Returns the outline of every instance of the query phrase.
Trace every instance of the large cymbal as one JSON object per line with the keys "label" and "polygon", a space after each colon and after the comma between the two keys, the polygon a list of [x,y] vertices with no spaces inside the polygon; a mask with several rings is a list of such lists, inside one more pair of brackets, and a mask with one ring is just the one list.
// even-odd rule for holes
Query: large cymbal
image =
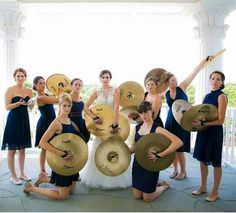
{"label": "large cymbal", "polygon": [[[102,141],[107,140],[110,136],[114,135],[110,132],[112,131],[112,127],[111,126],[114,121],[114,113],[111,107],[104,105],[100,104],[102,105],[96,105],[90,108],[91,111],[102,119],[102,124],[96,124],[90,117],[86,115],[85,118],[86,125],[89,131],[93,134],[99,137]],[[124,142],[128,137],[130,132],[130,126],[128,120],[124,116],[120,114],[118,122],[119,126],[119,130],[117,134],[116,135],[120,136]]]}
{"label": "large cymbal", "polygon": [[46,154],[46,158],[49,165],[52,169],[52,170],[61,175],[66,176],[72,175],[75,174],[81,170],[85,165],[87,161],[88,157],[88,150],[87,145],[83,139],[77,135],[70,133],[63,133],[53,138],[50,142],[53,146],[59,148],[59,149],[68,151],[72,153],[74,157],[73,160],[69,161],[64,160],[63,158],[51,152],[47,151]]}
{"label": "large cymbal", "polygon": [[[119,128],[118,133],[114,134],[111,133],[112,129],[113,128],[109,127],[109,134],[102,136],[100,136],[100,138],[103,142],[104,141],[108,140],[109,137],[117,136],[121,138],[123,142],[125,142],[129,135],[130,131],[130,127],[128,119],[121,114],[119,114],[119,121],[118,119]],[[114,117],[113,115],[112,117]]]}
{"label": "large cymbal", "polygon": [[50,76],[49,76],[46,81],[46,86],[48,90],[56,96],[57,96],[61,93],[60,89],[67,93],[70,93],[72,89],[70,83],[71,82],[69,78],[63,74],[54,74]]}
{"label": "large cymbal", "polygon": [[157,92],[159,93],[163,93],[168,87],[164,80],[163,82],[162,76],[164,76],[164,73],[168,72],[164,69],[160,68],[156,68],[154,69],[153,69],[146,74],[144,81],[144,85],[146,84],[146,80],[150,77],[152,76],[153,77],[157,79]]}
{"label": "large cymbal", "polygon": [[152,171],[160,171],[165,169],[170,166],[173,161],[175,157],[175,152],[168,155],[164,157],[160,158],[153,162],[153,161],[148,158],[148,153],[151,151],[158,153],[161,152],[167,148],[171,143],[169,139],[165,136],[161,134],[157,133],[151,133],[141,137],[138,141],[135,148],[135,157],[140,165],[147,170]]}
{"label": "large cymbal", "polygon": [[179,99],[175,101],[174,102],[172,106],[172,113],[175,119],[180,126],[180,121],[184,113],[191,108],[192,108],[192,106],[189,102],[184,100]]}
{"label": "large cymbal", "polygon": [[127,118],[130,123],[136,124],[142,122],[142,121],[139,114],[137,110],[138,110],[138,107],[136,106],[129,106],[122,108],[120,111],[121,114]]}
{"label": "large cymbal", "polygon": [[207,66],[213,62],[220,56],[224,53],[226,49],[223,49],[214,54],[212,59],[207,61],[201,68],[202,69],[203,69]]}
{"label": "large cymbal", "polygon": [[99,171],[103,173],[104,175],[109,176],[117,176],[121,174],[127,170],[129,166],[131,158],[130,150],[129,150],[128,146],[124,143],[123,142],[121,138],[115,136],[110,138],[99,145],[96,150],[95,155],[95,163]]}
{"label": "large cymbal", "polygon": [[187,131],[201,131],[209,127],[206,126],[203,126],[201,125],[193,127],[192,124],[193,120],[211,121],[216,120],[218,117],[218,110],[214,105],[210,104],[199,104],[201,105],[197,105],[191,108],[183,114],[183,115],[180,122],[181,127]]}
{"label": "large cymbal", "polygon": [[113,113],[114,115],[112,108],[107,105],[101,104],[97,104],[99,105],[95,105],[90,108],[91,112],[96,115],[99,116],[100,119],[102,119],[102,124],[97,124],[93,121],[91,117],[87,115],[85,115],[85,119],[86,125],[91,134],[98,136],[103,136],[110,135],[111,128],[110,127],[113,121]]}
{"label": "large cymbal", "polygon": [[138,106],[144,99],[144,90],[142,86],[138,83],[133,81],[127,81],[123,83],[119,86],[120,92],[120,105],[121,107],[134,106]]}

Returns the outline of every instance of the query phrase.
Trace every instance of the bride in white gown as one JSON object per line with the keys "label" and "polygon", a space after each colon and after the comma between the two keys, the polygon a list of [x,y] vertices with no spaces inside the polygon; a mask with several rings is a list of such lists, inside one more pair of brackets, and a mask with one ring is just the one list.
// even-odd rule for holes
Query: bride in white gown
{"label": "bride in white gown", "polygon": [[[96,167],[94,158],[95,152],[98,146],[101,142],[101,139],[96,136],[94,140],[90,140],[88,144],[89,150],[89,157],[87,162],[85,166],[81,172],[80,171],[81,182],[90,187],[95,188],[103,188],[107,189],[120,188],[124,188],[132,186],[131,163],[126,171],[122,174],[118,176],[112,177],[103,175]],[[102,70],[99,76],[102,86],[98,91],[94,92],[86,103],[84,108],[86,113],[96,122],[98,123],[100,122],[99,118],[90,111],[89,108],[96,99],[96,104],[105,104],[113,108],[114,112],[114,121],[112,127],[114,132],[118,131],[119,107],[120,93],[119,89],[111,87],[110,83],[112,76],[111,72],[108,70]]]}

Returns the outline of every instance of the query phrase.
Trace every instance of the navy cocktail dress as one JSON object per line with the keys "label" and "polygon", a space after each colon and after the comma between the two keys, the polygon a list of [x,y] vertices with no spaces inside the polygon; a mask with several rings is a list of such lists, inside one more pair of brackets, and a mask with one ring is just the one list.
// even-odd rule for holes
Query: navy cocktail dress
{"label": "navy cocktail dress", "polygon": [[[31,141],[30,126],[28,110],[28,106],[24,105],[15,108],[9,111],[7,118],[6,125],[4,131],[2,147],[1,149],[3,150],[7,148],[9,149],[7,150],[18,150],[28,148],[32,147],[31,146]],[[19,96],[15,96],[14,98],[13,96],[11,103],[15,103],[21,101],[19,100],[24,99],[26,103],[30,98],[31,97],[27,96],[24,98]]]}
{"label": "navy cocktail dress", "polygon": [[[215,167],[221,167],[222,154],[223,140],[223,125],[219,125],[215,126],[211,126],[206,129],[202,131],[197,133],[196,141],[194,150],[193,157],[202,162],[206,165],[212,165]],[[215,105],[218,109],[218,97],[222,94],[224,94],[220,89],[219,90],[213,91],[206,95],[206,96],[203,101],[203,103]]]}
{"label": "navy cocktail dress", "polygon": [[37,123],[36,130],[36,134],[35,147],[39,146],[39,143],[41,138],[45,132],[48,128],[51,123],[55,118],[56,117],[55,112],[53,105],[54,104],[45,104],[47,105],[39,106],[38,108],[40,112],[40,117]]}
{"label": "navy cocktail dress", "polygon": [[172,110],[172,105],[174,102],[175,101],[179,99],[183,100],[188,101],[188,98],[184,91],[179,87],[177,87],[176,90],[176,95],[175,99],[172,99],[170,96],[170,90],[167,91],[166,96],[166,100],[169,107],[169,108],[165,125],[165,128],[169,131],[174,134],[178,137],[183,141],[183,146],[176,150],[178,152],[190,152],[190,132],[184,130],[176,121],[173,115]]}
{"label": "navy cocktail dress", "polygon": [[[155,172],[144,169],[137,161],[134,154],[134,159],[132,169],[132,184],[133,188],[134,188],[141,191],[145,193],[152,193],[156,191],[157,184],[159,177],[159,172]],[[143,136],[138,133],[138,132],[142,124],[143,123],[141,123],[136,126],[135,143],[139,142],[137,141]],[[154,122],[153,123],[150,133],[152,133],[156,132],[156,128],[158,127],[158,124]]]}
{"label": "navy cocktail dress", "polygon": [[84,108],[84,102],[82,101],[77,102],[73,101],[72,108],[71,107],[71,112],[69,113],[69,117],[78,127],[80,131],[84,137],[87,143],[88,142],[90,138],[90,133],[87,128],[85,124],[85,121],[82,116],[82,112]]}
{"label": "navy cocktail dress", "polygon": [[[50,183],[54,184],[59,187],[67,187],[71,185],[73,181],[78,181],[79,177],[79,173],[73,174],[74,175],[65,176],[58,174],[52,170],[51,176]],[[81,134],[76,130],[72,124],[65,124],[61,123],[62,125],[62,130],[61,134],[64,133],[72,133],[77,135],[81,137],[82,138]],[[57,136],[56,134],[55,136]],[[50,141],[49,142],[50,144]]]}

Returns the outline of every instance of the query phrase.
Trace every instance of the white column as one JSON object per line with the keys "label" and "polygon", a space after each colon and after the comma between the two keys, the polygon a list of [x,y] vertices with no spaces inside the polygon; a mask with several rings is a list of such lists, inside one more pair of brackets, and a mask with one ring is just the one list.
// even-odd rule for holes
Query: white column
{"label": "white column", "polygon": [[[212,55],[220,50],[224,48],[223,40],[224,40],[226,32],[229,26],[224,23],[225,19],[228,15],[235,7],[235,1],[215,0],[214,1],[210,0],[201,0],[195,7],[193,17],[197,22],[197,26],[194,28],[196,36],[200,41],[200,58],[202,59],[208,56],[208,55]],[[209,76],[212,71],[216,70],[223,71],[223,55],[211,64],[206,67],[198,76],[198,81],[196,89],[196,94],[195,101],[196,105],[201,103],[206,93],[210,92],[209,80]]]}
{"label": "white column", "polygon": [[12,75],[14,70],[17,68],[18,64],[18,40],[22,37],[23,29],[21,26],[23,19],[24,21],[24,16],[21,11],[20,8],[20,4],[16,2],[3,2],[1,3],[0,4],[0,15],[1,19],[0,26],[2,38],[3,54],[3,65],[2,76],[5,80],[4,82],[7,84],[11,83],[13,78]]}

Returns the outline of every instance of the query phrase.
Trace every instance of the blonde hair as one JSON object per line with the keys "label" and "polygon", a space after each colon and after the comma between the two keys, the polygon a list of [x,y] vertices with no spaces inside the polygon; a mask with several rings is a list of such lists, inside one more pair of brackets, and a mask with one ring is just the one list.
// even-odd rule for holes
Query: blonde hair
{"label": "blonde hair", "polygon": [[59,95],[59,105],[61,105],[63,101],[66,101],[70,103],[71,104],[72,104],[72,100],[71,96],[67,93],[63,93]]}

